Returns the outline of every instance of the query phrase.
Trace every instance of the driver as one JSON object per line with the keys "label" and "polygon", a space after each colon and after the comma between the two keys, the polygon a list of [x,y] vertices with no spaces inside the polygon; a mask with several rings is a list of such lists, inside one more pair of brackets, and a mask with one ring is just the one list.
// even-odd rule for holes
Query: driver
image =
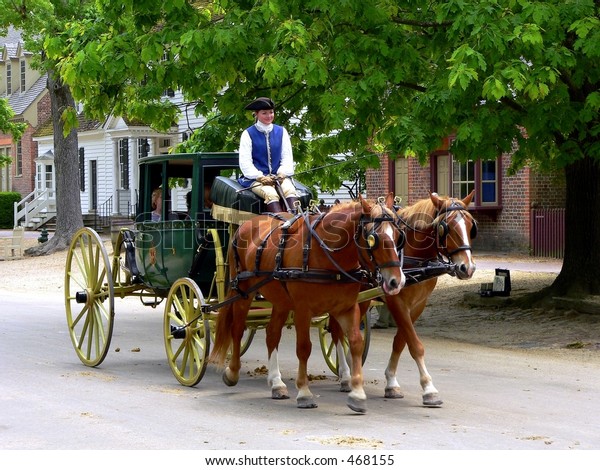
{"label": "driver", "polygon": [[240,168],[244,176],[238,180],[243,187],[248,188],[265,200],[267,212],[284,212],[278,191],[275,186],[279,183],[284,200],[291,212],[295,212],[295,204],[298,199],[296,188],[290,178],[294,173],[294,166],[291,142],[287,131],[284,127],[273,124],[275,106],[271,98],[261,97],[248,104],[245,109],[253,112],[256,123],[243,131],[240,139],[239,158]]}

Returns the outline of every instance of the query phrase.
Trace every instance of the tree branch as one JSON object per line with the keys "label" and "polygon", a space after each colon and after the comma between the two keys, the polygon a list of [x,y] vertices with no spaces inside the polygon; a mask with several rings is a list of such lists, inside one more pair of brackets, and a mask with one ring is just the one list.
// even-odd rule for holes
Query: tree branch
{"label": "tree branch", "polygon": [[451,21],[435,22],[421,21],[399,18],[401,17],[395,17],[391,19],[394,23],[402,25],[412,26],[416,26],[424,28],[446,28],[452,25],[454,23]]}
{"label": "tree branch", "polygon": [[500,102],[506,106],[516,111],[520,112],[524,112],[524,108],[513,100],[506,97],[500,98]]}

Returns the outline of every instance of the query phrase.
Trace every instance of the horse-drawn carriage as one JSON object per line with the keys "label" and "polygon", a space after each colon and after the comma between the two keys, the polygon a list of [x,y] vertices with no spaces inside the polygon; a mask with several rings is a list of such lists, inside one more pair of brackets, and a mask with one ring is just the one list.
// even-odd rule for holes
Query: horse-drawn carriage
{"label": "horse-drawn carriage", "polygon": [[[177,380],[184,385],[193,386],[200,381],[206,368],[216,311],[225,298],[227,287],[227,248],[231,237],[239,225],[263,212],[263,201],[250,191],[244,191],[236,181],[239,171],[237,153],[201,153],[151,156],[139,161],[139,201],[135,220],[132,225],[113,234],[111,256],[107,252],[105,243],[93,229],[83,228],[74,236],[67,256],[65,282],[65,296],[68,327],[75,351],[84,364],[93,367],[103,362],[109,350],[115,317],[114,298],[138,297],[144,305],[155,307],[164,302],[164,338],[169,364]],[[258,295],[254,301],[248,317],[242,352],[248,348],[257,329],[264,328],[270,317],[271,305]],[[336,359],[327,330],[327,315],[314,318],[313,323],[320,331],[319,337],[328,367],[334,368]],[[162,191],[162,218],[158,221],[152,221],[152,193],[157,187]],[[310,191],[296,181],[302,207],[305,211],[312,201]],[[364,335],[367,343],[370,329],[367,323]]]}
{"label": "horse-drawn carriage", "polygon": [[[343,332],[346,336],[346,349],[352,351],[354,361],[344,367],[347,376],[353,366],[353,387],[362,389],[362,373],[360,369],[368,350],[370,323],[358,306],[383,296],[397,296],[404,278],[401,268],[401,250],[404,236],[390,196],[371,203],[364,201],[346,204],[326,216],[319,213],[308,189],[297,182],[302,210],[296,215],[260,215],[264,210],[262,201],[236,182],[239,170],[237,153],[202,153],[153,156],[139,159],[139,199],[134,223],[114,234],[111,257],[101,237],[91,228],[83,228],[74,235],[67,257],[65,279],[65,296],[68,330],[77,355],[84,364],[93,367],[103,362],[109,349],[115,318],[114,298],[138,297],[144,305],[155,307],[164,302],[163,337],[169,365],[177,380],[183,385],[194,386],[202,379],[208,362],[212,339],[216,339],[221,361],[233,335],[227,331],[225,341],[219,341],[215,324],[229,306],[242,304],[243,325],[235,327],[232,354],[239,370],[239,358],[248,348],[257,329],[271,327],[266,333],[270,357],[279,340],[277,329],[294,324],[298,335],[301,313],[294,308],[301,305],[310,311],[310,326],[318,328],[321,347],[328,366],[342,378]],[[348,298],[322,308],[303,303],[310,297],[300,290],[301,301],[293,299],[294,287],[303,282],[314,282],[311,292],[330,288],[345,293],[343,285],[350,286]],[[441,263],[437,255],[410,269],[410,284],[458,269],[451,261]],[[153,220],[152,194],[158,187],[162,196],[160,221]],[[255,247],[249,266],[243,267],[243,245]],[[437,218],[430,226],[448,236],[448,225]],[[437,213],[463,212],[465,207],[437,206]],[[348,404],[357,411],[364,411],[363,398]],[[272,301],[282,296],[289,300],[279,305]],[[278,364],[269,360],[269,369],[278,370]],[[348,303],[338,318],[338,306]],[[295,251],[299,253],[297,261],[290,262]],[[223,375],[226,382],[231,385],[236,381]],[[305,401],[303,407],[312,407],[314,403]],[[437,232],[433,237],[439,241],[442,234]]]}

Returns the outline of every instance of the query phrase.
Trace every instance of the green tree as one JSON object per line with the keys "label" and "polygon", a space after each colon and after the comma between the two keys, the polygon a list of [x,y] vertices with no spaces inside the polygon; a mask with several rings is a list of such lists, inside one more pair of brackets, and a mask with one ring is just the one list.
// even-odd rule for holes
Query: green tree
{"label": "green tree", "polygon": [[75,232],[84,225],[81,210],[78,171],[78,146],[77,131],[73,123],[75,104],[69,88],[55,72],[55,61],[49,58],[44,49],[44,40],[63,31],[65,20],[74,18],[82,13],[86,2],[82,0],[0,0],[0,28],[11,25],[23,32],[27,50],[39,54],[35,63],[42,73],[48,73],[48,89],[50,96],[53,122],[56,187],[56,200],[57,210],[55,234],[48,242],[28,249],[26,253],[32,255],[48,254],[68,247]]}
{"label": "green tree", "polygon": [[[3,97],[0,101],[0,131],[4,134],[12,134],[14,141],[19,140],[25,131],[25,123],[15,122],[12,119],[15,114],[8,104],[8,101]],[[10,164],[13,160],[7,155],[2,154],[0,157],[0,168]]]}
{"label": "green tree", "polygon": [[562,271],[546,295],[600,294],[600,251],[591,248],[600,240],[600,225],[596,216],[600,207],[600,146],[598,140],[600,25],[597,0],[461,0],[439,1],[403,0],[269,0],[173,1],[166,4],[140,0],[117,1],[103,0],[88,20],[73,22],[47,43],[63,80],[70,85],[76,98],[86,103],[90,112],[102,115],[112,110],[164,126],[177,112],[159,97],[164,88],[181,89],[196,113],[210,117],[188,145],[196,149],[232,149],[249,119],[242,106],[255,96],[269,95],[279,104],[278,121],[287,125],[293,137],[300,169],[328,166],[332,155],[353,155],[353,165],[376,165],[380,152],[426,158],[449,133],[457,133],[451,150],[458,159],[495,158],[514,149],[513,170],[529,164],[539,169],[564,169],[566,176],[566,248]]}
{"label": "green tree", "polygon": [[[0,99],[0,132],[12,135],[14,140],[19,140],[23,134],[26,128],[24,123],[19,123],[12,121],[14,114],[13,110],[10,108],[6,99]],[[5,155],[0,155],[0,168],[11,163],[11,158]]]}

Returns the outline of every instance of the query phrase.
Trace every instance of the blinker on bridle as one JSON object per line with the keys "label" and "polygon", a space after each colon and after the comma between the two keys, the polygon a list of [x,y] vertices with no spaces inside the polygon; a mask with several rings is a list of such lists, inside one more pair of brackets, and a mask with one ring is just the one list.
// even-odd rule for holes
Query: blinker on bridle
{"label": "blinker on bridle", "polygon": [[[398,231],[400,235],[396,246],[398,251],[401,251],[406,240],[404,232],[400,228],[400,218],[387,215],[376,217],[362,215],[360,223],[362,233],[368,247],[366,247],[372,262],[376,265],[378,269],[386,267],[402,266],[402,262],[388,262],[378,266],[373,253],[379,246],[380,242],[379,234],[376,231],[381,224],[385,222],[390,222]],[[365,229],[367,224],[373,224],[373,227],[369,230]],[[355,241],[359,247],[360,246],[356,237],[358,236],[358,231],[355,235]],[[379,203],[383,206],[383,202],[380,197]]]}
{"label": "blinker on bridle", "polygon": [[[444,209],[438,211],[437,215],[434,221],[434,225],[437,225],[436,230],[436,241],[439,247],[445,247],[445,241],[450,231],[447,222],[440,217],[450,212],[458,212],[461,214],[467,210],[462,205],[455,201],[452,201],[450,205]],[[447,253],[448,258],[461,251],[472,251],[472,247],[469,245],[462,245],[451,251]],[[472,225],[469,235],[471,240],[475,239],[477,234],[477,224],[474,218],[471,215]],[[437,223],[435,221],[439,219]]]}

